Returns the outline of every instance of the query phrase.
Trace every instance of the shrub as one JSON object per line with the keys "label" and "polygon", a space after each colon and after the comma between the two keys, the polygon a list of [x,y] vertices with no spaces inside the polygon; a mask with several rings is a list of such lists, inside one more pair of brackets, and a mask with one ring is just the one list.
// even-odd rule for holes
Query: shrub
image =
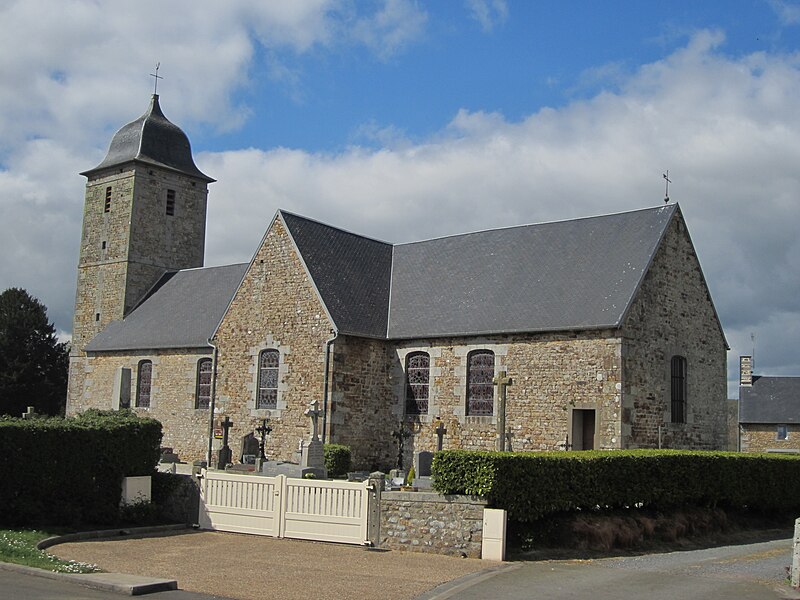
{"label": "shrub", "polygon": [[72,525],[82,523],[110,523],[117,519],[120,500],[122,478],[126,476],[152,475],[158,462],[161,437],[161,424],[156,420],[139,417],[130,411],[106,412],[92,410],[72,418],[22,419],[0,418],[0,455],[5,458],[0,463],[0,523],[13,526],[26,525]]}
{"label": "shrub", "polygon": [[719,452],[637,450],[621,451],[516,453],[445,451],[435,453],[433,465],[434,488],[442,493],[486,496],[492,506],[509,510],[509,518],[519,521],[533,521],[547,514],[565,511],[628,508],[668,509],[680,506],[743,508],[780,511],[800,508],[800,458],[782,455],[766,455]]}
{"label": "shrub", "polygon": [[334,478],[345,476],[350,469],[351,463],[351,451],[349,447],[337,444],[324,444],[324,462],[329,477]]}

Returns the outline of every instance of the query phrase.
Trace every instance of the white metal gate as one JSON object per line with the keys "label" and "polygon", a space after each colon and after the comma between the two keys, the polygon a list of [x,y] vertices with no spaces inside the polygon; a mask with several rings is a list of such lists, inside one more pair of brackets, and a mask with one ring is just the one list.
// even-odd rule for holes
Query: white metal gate
{"label": "white metal gate", "polygon": [[218,471],[204,471],[201,487],[199,522],[200,528],[271,536],[357,544],[367,544],[367,520],[369,496],[369,483],[288,478],[284,475],[267,477]]}

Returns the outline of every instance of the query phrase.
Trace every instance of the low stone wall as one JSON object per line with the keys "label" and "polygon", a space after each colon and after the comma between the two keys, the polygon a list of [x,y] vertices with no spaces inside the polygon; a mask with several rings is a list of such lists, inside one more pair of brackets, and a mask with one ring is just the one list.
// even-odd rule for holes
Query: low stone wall
{"label": "low stone wall", "polygon": [[380,525],[380,548],[422,552],[481,558],[483,511],[487,504],[486,500],[478,497],[452,495],[446,496],[430,492],[383,492],[381,496]]}

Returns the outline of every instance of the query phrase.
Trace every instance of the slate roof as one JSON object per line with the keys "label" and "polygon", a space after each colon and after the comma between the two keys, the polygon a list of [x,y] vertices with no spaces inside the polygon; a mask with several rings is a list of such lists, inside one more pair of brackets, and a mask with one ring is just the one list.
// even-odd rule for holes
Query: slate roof
{"label": "slate roof", "polygon": [[662,207],[596,217],[484,231],[395,246],[388,338],[408,338],[475,334],[611,328],[620,326],[671,219],[677,209],[677,204]]}
{"label": "slate roof", "polygon": [[364,237],[284,211],[279,211],[334,322],[341,333],[368,337],[385,338],[387,326],[389,290],[392,260],[392,245],[387,243]]}
{"label": "slate roof", "polygon": [[800,423],[800,377],[776,377],[754,376],[752,386],[740,386],[739,415],[739,423],[766,424],[787,424]]}
{"label": "slate roof", "polygon": [[[425,338],[498,333],[556,331],[613,328],[620,326],[676,210],[677,204],[611,215],[477,232],[397,245],[372,239],[284,211],[278,211],[339,333],[381,339]],[[89,351],[207,346],[248,266],[233,266],[188,270],[166,275],[145,300],[122,321],[111,323],[85,348]]]}
{"label": "slate roof", "polygon": [[125,125],[113,136],[107,155],[98,166],[81,174],[88,176],[99,170],[133,161],[137,161],[177,171],[210,182],[215,181],[197,169],[193,159],[189,139],[183,131],[164,116],[159,104],[158,95],[154,94],[147,112],[134,121]]}
{"label": "slate roof", "polygon": [[177,348],[209,348],[208,341],[219,323],[230,301],[241,282],[248,265],[244,263],[226,266],[191,269],[166,273],[146,297],[124,320],[110,322],[86,347],[86,351],[139,350]]}

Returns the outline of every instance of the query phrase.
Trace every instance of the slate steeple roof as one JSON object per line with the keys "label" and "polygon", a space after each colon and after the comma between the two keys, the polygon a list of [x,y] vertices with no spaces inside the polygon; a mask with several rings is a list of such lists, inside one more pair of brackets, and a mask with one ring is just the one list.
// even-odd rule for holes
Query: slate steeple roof
{"label": "slate steeple roof", "polygon": [[149,108],[143,115],[119,129],[113,137],[106,157],[98,166],[81,174],[88,177],[100,170],[135,161],[166,168],[201,179],[209,183],[215,181],[200,171],[195,164],[192,155],[189,139],[183,131],[164,116],[159,104],[159,95],[153,94]]}

